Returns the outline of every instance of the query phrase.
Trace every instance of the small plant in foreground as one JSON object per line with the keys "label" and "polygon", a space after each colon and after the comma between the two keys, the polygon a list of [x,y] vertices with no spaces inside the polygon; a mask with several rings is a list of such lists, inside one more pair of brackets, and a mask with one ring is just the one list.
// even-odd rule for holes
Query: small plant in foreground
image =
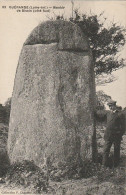
{"label": "small plant in foreground", "polygon": [[32,162],[30,161],[26,161],[27,160],[11,165],[9,170],[8,171],[6,175],[5,181],[8,183],[12,183],[16,185],[23,185],[24,187],[28,187],[30,186],[35,192],[40,193],[43,191],[47,191],[48,185],[48,178],[44,171],[43,171]]}

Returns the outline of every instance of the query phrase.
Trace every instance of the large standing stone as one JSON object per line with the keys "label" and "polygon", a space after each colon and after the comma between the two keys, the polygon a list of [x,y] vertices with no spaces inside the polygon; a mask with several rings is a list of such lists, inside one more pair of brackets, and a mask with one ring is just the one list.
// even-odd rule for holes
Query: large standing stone
{"label": "large standing stone", "polygon": [[79,27],[73,23],[59,20],[60,21],[49,21],[41,24],[34,29],[24,44],[20,56],[15,79],[13,94],[9,128],[8,151],[11,163],[24,160],[34,160],[35,164],[41,167],[46,160],[52,165],[56,166],[60,163],[77,163],[80,158],[83,160],[91,155],[92,151],[92,137],[95,131],[93,113],[95,103],[94,99],[95,95],[95,90],[93,66],[92,57],[87,38],[84,35]]}

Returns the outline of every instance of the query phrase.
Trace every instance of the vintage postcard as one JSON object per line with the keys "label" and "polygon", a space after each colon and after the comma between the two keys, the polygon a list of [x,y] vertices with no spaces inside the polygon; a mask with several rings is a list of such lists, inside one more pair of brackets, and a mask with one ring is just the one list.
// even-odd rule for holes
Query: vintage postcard
{"label": "vintage postcard", "polygon": [[125,132],[126,126],[126,1],[117,1],[63,0],[46,1],[40,0],[0,0],[0,194],[34,194],[81,195],[125,194],[125,169],[126,147],[126,136]]}

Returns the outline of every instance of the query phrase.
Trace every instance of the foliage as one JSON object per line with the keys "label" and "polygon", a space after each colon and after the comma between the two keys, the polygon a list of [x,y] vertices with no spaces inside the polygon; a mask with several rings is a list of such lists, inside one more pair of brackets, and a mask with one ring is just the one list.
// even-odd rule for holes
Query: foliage
{"label": "foliage", "polygon": [[9,159],[6,151],[4,150],[0,150],[0,177],[3,177],[6,173],[10,165]]}
{"label": "foliage", "polygon": [[[116,54],[121,50],[125,43],[125,41],[126,29],[116,23],[112,22],[109,26],[105,27],[105,23],[107,19],[103,16],[104,12],[99,15],[91,14],[90,15],[84,14],[81,15],[78,11],[79,10],[75,10],[75,17],[69,19],[73,22],[80,26],[80,27],[89,40],[91,49],[92,49],[93,57],[95,65],[95,71],[96,75],[99,75],[103,73],[110,73],[115,70],[116,70],[125,66],[125,62],[124,59],[119,59]],[[103,21],[102,23],[101,19],[102,17]]]}
{"label": "foliage", "polygon": [[97,101],[97,105],[98,105],[101,106],[99,105],[103,106],[111,100],[112,100],[111,96],[109,96],[106,94],[101,90],[100,90],[96,92],[96,95],[97,99],[96,97]]}
{"label": "foliage", "polygon": [[6,124],[10,123],[9,122],[10,115],[11,105],[11,98],[8,98],[4,105],[0,104],[0,122]]}
{"label": "foliage", "polygon": [[5,103],[4,107],[6,112],[6,123],[9,123],[10,114],[11,106],[11,96],[10,99],[9,97]]}
{"label": "foliage", "polygon": [[6,111],[5,107],[1,104],[0,105],[0,122],[2,123],[6,123]]}
{"label": "foliage", "polygon": [[29,187],[30,186],[35,192],[40,193],[43,191],[47,191],[48,185],[48,178],[44,171],[42,170],[38,167],[31,161],[23,160],[25,161],[14,163],[16,164],[11,165],[6,175],[5,181],[7,182],[5,183],[12,183],[16,185],[21,185],[25,187]]}
{"label": "foliage", "polygon": [[6,172],[8,168],[9,164],[9,159],[7,153],[7,146],[8,130],[8,126],[2,123],[0,123],[0,177],[2,177]]}
{"label": "foliage", "polygon": [[100,74],[102,75],[97,75],[95,76],[95,80],[96,86],[104,86],[108,83],[110,83],[116,81],[118,78],[112,74]]}
{"label": "foliage", "polygon": [[[80,14],[78,10],[76,8],[74,11],[74,16],[69,19],[72,23],[73,22],[79,26],[87,37],[88,37],[91,49],[92,49],[93,58],[95,66],[95,70],[96,76],[101,74],[104,73],[109,74],[113,71],[123,67],[126,66],[125,60],[122,58],[120,59],[118,55],[117,55],[120,50],[121,52],[121,50],[125,44],[126,30],[125,28],[120,25],[116,24],[118,23],[111,22],[108,27],[106,24],[108,20],[104,16],[104,12],[103,12],[99,15],[94,14],[90,13],[90,15],[84,14]],[[64,16],[57,16],[57,20],[58,19],[64,20]],[[109,78],[110,83],[111,82],[111,78]]]}

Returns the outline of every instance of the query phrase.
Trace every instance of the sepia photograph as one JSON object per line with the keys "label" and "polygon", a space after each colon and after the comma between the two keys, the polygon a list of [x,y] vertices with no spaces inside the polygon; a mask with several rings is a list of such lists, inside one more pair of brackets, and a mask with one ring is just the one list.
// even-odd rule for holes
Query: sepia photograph
{"label": "sepia photograph", "polygon": [[126,176],[125,172],[126,166],[126,1],[79,0],[0,0],[0,195],[13,194],[22,194],[61,195],[126,195]]}

